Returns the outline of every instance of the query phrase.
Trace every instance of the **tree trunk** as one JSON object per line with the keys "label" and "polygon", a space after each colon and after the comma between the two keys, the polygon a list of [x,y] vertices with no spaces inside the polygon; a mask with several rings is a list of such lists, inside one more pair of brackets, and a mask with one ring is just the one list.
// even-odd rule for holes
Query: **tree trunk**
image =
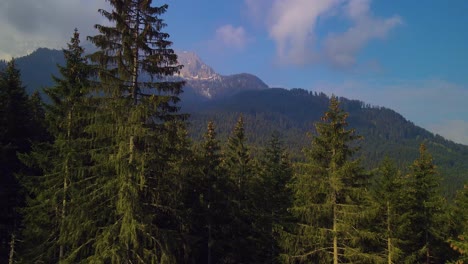
{"label": "tree trunk", "polygon": [[[332,226],[333,234],[333,262],[334,264],[338,264],[338,250],[337,221],[337,194],[335,186],[334,187],[332,183],[333,193],[332,197],[333,223],[333,228]],[[332,154],[330,167],[331,171],[331,175],[332,179],[335,175],[336,169],[335,155],[336,157],[336,149],[332,147]]]}
{"label": "tree trunk", "polygon": [[212,263],[212,259],[211,261],[212,256],[211,251],[212,242],[211,225],[211,221],[208,226],[208,250],[207,255],[208,253],[207,263],[210,264]]}
{"label": "tree trunk", "polygon": [[12,264],[14,263],[15,244],[16,238],[14,231],[11,236],[10,247],[9,258],[9,262],[7,263]]}
{"label": "tree trunk", "polygon": [[387,241],[388,259],[388,264],[393,264],[392,259],[392,246],[391,231],[390,212],[390,203],[391,202],[387,201]]}
{"label": "tree trunk", "polygon": [[136,15],[135,25],[134,32],[134,37],[135,45],[133,57],[132,82],[132,93],[133,101],[134,105],[137,105],[138,101],[138,83],[139,55],[139,49],[138,40],[137,42],[139,35],[140,15],[138,10],[136,10],[137,14]]}
{"label": "tree trunk", "polygon": [[[60,244],[59,249],[59,258],[60,262],[63,259],[64,255],[64,248],[63,243],[60,243],[60,239],[64,236],[64,229],[66,212],[67,200],[66,198],[67,194],[68,185],[68,181],[70,177],[69,156],[68,157],[68,152],[66,157],[65,164],[65,173],[63,181],[63,193],[62,204],[61,217],[60,234],[58,239]],[[71,133],[72,113],[73,109],[68,112],[67,119],[67,142],[68,146],[66,147],[69,147],[71,137]]]}
{"label": "tree trunk", "polygon": [[336,205],[333,205],[333,264],[338,264],[338,247],[337,230],[337,220],[336,209]]}

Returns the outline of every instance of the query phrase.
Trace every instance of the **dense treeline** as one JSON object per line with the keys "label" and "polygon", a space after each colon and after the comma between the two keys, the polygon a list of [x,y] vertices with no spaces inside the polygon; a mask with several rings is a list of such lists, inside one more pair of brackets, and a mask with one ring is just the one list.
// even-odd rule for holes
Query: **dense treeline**
{"label": "dense treeline", "polygon": [[[194,106],[184,106],[191,114],[189,132],[195,139],[200,139],[204,125],[210,120],[216,121],[220,138],[226,139],[238,115],[243,114],[246,124],[246,129],[249,133],[249,142],[255,154],[266,142],[264,135],[273,130],[278,130],[281,134],[283,140],[288,147],[294,160],[299,161],[305,158],[301,151],[308,140],[307,133],[313,131],[312,124],[318,121],[323,113],[327,108],[329,98],[326,94],[297,89],[288,90],[279,88],[272,88],[260,91],[246,91],[224,100],[212,101]],[[434,157],[434,162],[444,177],[442,182],[444,195],[452,199],[457,191],[468,179],[468,147],[463,145],[452,142],[431,133],[415,125],[396,112],[390,109],[368,105],[359,101],[340,98],[342,108],[349,113],[349,125],[364,137],[360,144],[361,148],[356,152],[356,156],[362,156],[366,158],[362,160],[365,169],[373,169],[387,156],[392,157],[400,168],[408,168],[412,160],[418,157],[420,144],[424,143]]]}
{"label": "dense treeline", "polygon": [[194,142],[188,137],[186,115],[180,113],[178,103],[183,83],[166,78],[181,70],[160,16],[167,10],[167,4],[155,8],[149,0],[134,1],[109,1],[114,10],[100,12],[111,23],[96,26],[100,34],[89,38],[99,50],[85,58],[77,29],[64,52],[66,63],[58,68],[60,75],[52,77],[55,85],[44,90],[51,103],[43,104],[38,94],[27,97],[13,59],[1,73],[0,80],[0,169],[0,200],[2,211],[0,222],[0,263],[449,263],[467,262],[467,188],[461,189],[452,203],[448,203],[440,193],[441,177],[425,145],[421,144],[411,166],[404,168],[386,158],[377,169],[369,170],[364,166],[366,156],[355,158],[361,137],[348,123],[351,119],[336,97],[320,96],[327,109],[308,137],[308,144],[303,150],[304,159],[291,159],[293,150],[276,131],[264,136],[263,145],[252,147],[245,127],[249,121],[239,114],[226,139],[218,137],[216,123],[207,121],[202,138]]}

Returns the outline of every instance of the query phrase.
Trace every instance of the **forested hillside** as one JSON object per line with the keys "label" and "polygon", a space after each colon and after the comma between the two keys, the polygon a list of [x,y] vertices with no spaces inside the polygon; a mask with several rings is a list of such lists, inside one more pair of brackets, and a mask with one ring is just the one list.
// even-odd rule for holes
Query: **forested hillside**
{"label": "forested hillside", "polygon": [[[310,132],[314,122],[319,121],[322,113],[327,109],[329,97],[321,92],[311,92],[300,89],[287,90],[279,88],[272,88],[267,90],[243,92],[228,99],[208,102],[202,105],[190,106],[181,108],[191,114],[189,130],[195,139],[201,138],[202,128],[208,120],[212,120],[218,124],[220,137],[227,137],[239,114],[243,113],[250,144],[257,146],[264,145],[272,131],[279,131],[291,153],[292,157],[299,160],[303,158],[301,151],[308,143],[307,132]],[[431,133],[415,125],[394,111],[390,109],[368,105],[363,102],[340,98],[343,109],[349,113],[349,124],[359,132],[363,137],[360,150],[357,155],[363,157],[363,162],[367,168],[374,168],[386,156],[395,160],[400,167],[407,167],[410,161],[417,157],[420,143],[425,143],[434,156],[434,162],[439,168],[444,179],[444,187],[446,195],[451,196],[468,180],[468,146],[454,143]]]}
{"label": "forested hillside", "polygon": [[[80,32],[75,29],[63,54],[64,61],[50,78],[51,85],[44,88],[44,101],[38,92],[29,95],[16,60],[8,61],[0,71],[0,263],[256,263],[463,263],[467,261],[468,204],[466,183],[468,147],[447,141],[416,126],[391,110],[367,105],[361,102],[298,89],[266,89],[258,78],[245,74],[242,79],[228,78],[231,86],[240,80],[241,90],[247,90],[250,79],[259,84],[258,89],[206,102],[181,100],[184,81],[176,77],[182,70],[161,16],[169,9],[167,5],[156,6],[149,0],[108,1],[111,9],[98,11],[109,21],[96,26],[97,34],[88,38],[97,48],[87,56],[80,42]],[[39,81],[49,78],[37,75]]]}
{"label": "forested hillside", "polygon": [[[306,133],[312,128],[312,124],[320,119],[320,115],[326,108],[328,97],[320,91],[306,91],[302,89],[267,88],[264,84],[260,88],[258,83],[264,83],[256,77],[242,78],[242,74],[221,77],[192,53],[183,53],[183,61],[190,64],[189,70],[185,70],[186,84],[181,95],[182,112],[190,114],[190,135],[199,140],[206,122],[212,119],[217,121],[221,137],[226,138],[239,113],[244,113],[250,143],[260,146],[266,142],[265,134],[275,129],[282,134],[293,158],[297,159],[301,158],[301,150],[307,140]],[[468,178],[468,164],[464,161],[468,159],[468,151],[466,146],[454,143],[414,125],[399,114],[390,109],[370,105],[365,102],[355,101],[341,98],[344,109],[350,113],[350,124],[364,136],[364,143],[359,154],[366,157],[363,161],[367,168],[373,168],[385,155],[395,159],[399,166],[404,167],[417,156],[419,143],[425,142],[435,158],[435,163],[439,166],[444,178],[444,193],[450,197]],[[46,49],[39,49],[30,55],[16,59],[16,65],[21,71],[23,82],[28,94],[53,84],[51,76],[58,74],[57,64],[62,65],[66,62],[61,51]],[[214,94],[224,94],[224,96],[210,98],[204,95],[210,91]],[[238,82],[240,88],[234,88]],[[204,73],[207,67],[209,73]]]}
{"label": "forested hillside", "polygon": [[[21,70],[23,84],[26,88],[26,93],[31,94],[37,91],[42,91],[43,88],[53,85],[52,76],[53,75],[57,76],[59,73],[57,65],[65,65],[65,59],[62,52],[63,51],[45,48],[40,48],[26,56],[15,59],[17,67]],[[1,63],[0,61],[0,68],[2,68]],[[6,66],[6,62],[2,65]]]}

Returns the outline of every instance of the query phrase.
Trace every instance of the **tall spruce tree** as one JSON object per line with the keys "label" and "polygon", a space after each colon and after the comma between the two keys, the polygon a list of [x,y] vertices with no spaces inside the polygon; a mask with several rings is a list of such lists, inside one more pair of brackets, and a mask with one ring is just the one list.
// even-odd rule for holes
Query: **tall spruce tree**
{"label": "tall spruce tree", "polygon": [[228,240],[231,242],[226,245],[224,263],[254,263],[258,258],[255,243],[255,238],[257,235],[258,230],[253,228],[254,218],[253,208],[252,189],[254,179],[253,176],[253,165],[246,139],[243,117],[244,116],[240,115],[232,133],[228,140],[224,155],[223,167],[227,172],[230,182],[230,197],[229,197],[231,221]]}
{"label": "tall spruce tree", "polygon": [[376,174],[377,178],[376,186],[374,188],[374,199],[378,206],[378,217],[374,220],[376,229],[381,235],[383,244],[381,246],[385,248],[386,262],[389,264],[402,262],[402,249],[404,246],[404,241],[402,240],[404,227],[408,225],[408,212],[404,209],[406,187],[405,180],[393,161],[386,157],[377,170]]}
{"label": "tall spruce tree", "polygon": [[40,140],[46,133],[37,125],[44,121],[41,120],[40,106],[35,97],[31,99],[26,95],[25,88],[22,84],[20,72],[16,67],[15,60],[13,59],[7,63],[6,69],[0,73],[0,187],[0,263],[12,263],[17,259],[15,255],[17,248],[17,244],[21,219],[18,209],[24,202],[24,198],[21,192],[21,187],[15,175],[26,173],[30,170],[18,159],[18,154],[30,152],[32,141]]}
{"label": "tall spruce tree", "polygon": [[155,6],[151,0],[109,0],[112,11],[98,10],[109,21],[110,25],[95,25],[100,34],[88,38],[100,49],[89,57],[96,65],[99,81],[96,91],[98,106],[93,124],[86,128],[99,145],[94,146],[92,157],[95,178],[89,198],[96,206],[105,206],[111,209],[109,214],[100,213],[92,219],[98,227],[98,231],[92,236],[94,251],[87,261],[111,263],[142,263],[175,262],[180,253],[177,229],[178,217],[177,206],[179,201],[175,199],[180,187],[180,176],[176,172],[178,145],[174,140],[179,140],[178,126],[170,123],[185,117],[177,113],[179,97],[183,82],[166,79],[179,71],[181,66],[177,65],[177,56],[170,47],[172,43],[168,39],[169,35],[161,31],[166,25],[160,16],[167,11],[168,5]]}
{"label": "tall spruce tree", "polygon": [[468,185],[464,185],[464,188],[458,192],[455,201],[453,209],[451,213],[451,218],[453,219],[456,232],[449,240],[450,245],[455,251],[459,253],[454,262],[450,262],[455,264],[460,263],[468,263]]}
{"label": "tall spruce tree", "polygon": [[56,86],[45,89],[45,93],[49,96],[51,103],[46,106],[46,117],[50,133],[53,138],[51,143],[36,144],[31,154],[22,156],[22,160],[33,168],[37,168],[42,174],[23,178],[23,185],[27,188],[30,198],[26,207],[23,211],[25,218],[24,242],[22,246],[22,256],[24,261],[49,262],[58,262],[62,261],[75,250],[79,236],[74,232],[80,217],[71,214],[72,209],[78,212],[80,204],[72,204],[80,199],[74,195],[79,192],[78,184],[84,177],[89,156],[86,152],[86,134],[83,130],[87,123],[86,99],[89,95],[90,87],[89,79],[91,72],[84,56],[84,51],[80,44],[79,34],[76,28],[67,49],[62,50],[66,61],[66,66],[58,66],[61,77],[53,77]]}
{"label": "tall spruce tree", "polygon": [[336,97],[332,95],[328,110],[322,118],[322,122],[315,125],[317,133],[313,138],[311,146],[303,150],[307,161],[297,165],[293,183],[294,203],[290,210],[297,220],[296,229],[289,235],[285,235],[283,243],[287,253],[286,260],[292,262],[296,261],[310,263],[342,263],[346,262],[375,263],[382,260],[379,256],[367,251],[365,245],[367,240],[374,239],[374,235],[366,227],[367,218],[371,207],[367,190],[369,176],[363,169],[358,159],[353,160],[352,156],[356,150],[352,142],[359,138],[352,129],[347,129],[347,113],[340,109],[339,102]]}
{"label": "tall spruce tree", "polygon": [[205,135],[200,147],[196,167],[198,172],[192,179],[188,200],[191,205],[190,210],[191,235],[193,243],[191,244],[192,252],[192,260],[196,263],[222,263],[224,259],[225,251],[230,242],[227,230],[229,229],[230,220],[228,193],[230,191],[228,175],[221,165],[223,157],[221,150],[220,143],[217,137],[214,123],[209,121]]}
{"label": "tall spruce tree", "polygon": [[289,186],[292,176],[292,167],[289,158],[277,132],[274,132],[269,141],[261,156],[258,171],[260,179],[258,189],[261,191],[255,192],[254,200],[258,204],[254,207],[261,211],[257,216],[255,220],[262,229],[262,240],[264,255],[264,263],[278,263],[280,250],[279,244],[281,231],[290,219],[288,210],[292,205],[292,194]]}
{"label": "tall spruce tree", "polygon": [[444,263],[447,250],[446,238],[444,234],[447,228],[444,209],[446,205],[445,201],[440,193],[439,185],[441,179],[437,172],[436,167],[433,162],[432,157],[428,152],[425,145],[421,143],[419,157],[414,161],[410,168],[411,171],[407,178],[408,192],[405,198],[405,205],[406,209],[409,213],[408,218],[409,224],[405,232],[404,240],[408,242],[404,245],[405,263]]}

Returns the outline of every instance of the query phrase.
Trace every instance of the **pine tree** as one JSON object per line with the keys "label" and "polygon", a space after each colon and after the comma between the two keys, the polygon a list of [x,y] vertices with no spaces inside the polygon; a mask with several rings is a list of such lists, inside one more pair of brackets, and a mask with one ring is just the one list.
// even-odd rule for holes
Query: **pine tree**
{"label": "pine tree", "polygon": [[254,199],[257,204],[255,207],[261,209],[261,214],[258,215],[256,220],[263,229],[262,231],[263,241],[260,242],[264,245],[265,259],[263,262],[275,263],[279,261],[278,257],[280,251],[278,243],[280,239],[279,235],[284,226],[290,219],[288,210],[292,205],[292,194],[288,186],[292,177],[292,167],[289,158],[277,132],[274,132],[260,159],[259,174],[260,179],[258,189],[259,191],[253,193],[257,194]]}
{"label": "pine tree", "polygon": [[228,239],[230,243],[226,245],[224,263],[252,263],[258,258],[255,243],[255,239],[258,235],[258,230],[253,227],[254,220],[252,192],[252,187],[254,184],[253,166],[248,146],[246,140],[243,117],[244,116],[240,115],[233,131],[228,140],[227,146],[224,154],[223,167],[227,172],[230,182],[229,194],[230,212],[231,221]]}
{"label": "pine tree", "polygon": [[192,179],[188,200],[191,205],[189,209],[191,228],[190,235],[193,241],[191,245],[192,251],[192,260],[196,263],[222,263],[225,253],[226,245],[229,245],[229,239],[228,232],[230,221],[230,216],[228,195],[230,185],[227,173],[221,165],[223,157],[221,150],[220,143],[217,137],[214,123],[209,120],[206,133],[197,153],[199,153],[196,166],[198,173]]}
{"label": "pine tree", "polygon": [[30,152],[31,146],[31,142],[39,138],[46,132],[40,131],[40,127],[35,126],[42,121],[35,119],[40,117],[40,113],[36,115],[34,107],[34,99],[29,99],[22,84],[20,72],[16,67],[14,58],[8,63],[4,72],[0,72],[0,185],[0,262],[5,263],[13,263],[17,258],[15,254],[17,250],[17,243],[21,219],[18,210],[24,203],[24,198],[21,193],[21,187],[15,175],[29,172],[28,168],[22,164],[18,157],[18,154]]}
{"label": "pine tree", "polygon": [[366,251],[365,244],[376,236],[367,229],[365,225],[370,214],[371,205],[367,190],[369,175],[365,173],[358,160],[352,160],[352,156],[356,150],[352,142],[359,138],[352,129],[347,129],[346,119],[348,115],[340,109],[338,99],[333,96],[330,100],[329,109],[322,118],[322,122],[316,124],[317,136],[313,137],[311,147],[303,149],[308,161],[297,165],[293,183],[294,203],[290,210],[297,220],[296,227],[292,234],[284,236],[284,246],[288,254],[285,260],[312,263],[340,263],[347,262],[374,263],[381,260],[379,256]]}
{"label": "pine tree", "polygon": [[39,142],[44,142],[50,140],[50,134],[47,129],[47,126],[45,118],[45,114],[44,103],[42,99],[41,95],[37,90],[29,97],[30,119],[30,124],[31,128],[34,128],[34,133],[31,137],[32,141]]}
{"label": "pine tree", "polygon": [[374,191],[374,199],[379,207],[378,218],[375,220],[376,224],[374,225],[380,233],[385,243],[386,244],[381,247],[386,249],[385,251],[386,259],[388,264],[394,263],[398,263],[402,261],[402,250],[404,243],[402,240],[403,232],[404,227],[408,225],[407,216],[408,214],[404,207],[404,197],[406,196],[405,181],[401,173],[396,167],[394,162],[387,157],[381,164],[377,171],[377,182]]}
{"label": "pine tree", "polygon": [[411,171],[407,179],[408,193],[405,199],[405,204],[406,210],[411,213],[408,216],[409,225],[405,232],[404,238],[407,242],[404,247],[405,251],[405,262],[410,263],[444,263],[443,257],[446,248],[444,230],[446,230],[446,226],[444,218],[445,214],[443,208],[445,208],[445,202],[439,191],[440,178],[433,161],[424,144],[420,145],[420,155],[410,167]]}
{"label": "pine tree", "polygon": [[459,255],[454,262],[450,262],[456,264],[464,263],[468,263],[468,185],[465,185],[463,189],[458,192],[455,201],[455,205],[451,213],[451,218],[454,220],[455,224],[456,231],[455,235],[450,238],[449,239],[450,246],[457,252],[459,253]]}
{"label": "pine tree", "polygon": [[85,107],[86,96],[89,96],[90,83],[88,79],[91,73],[83,54],[84,50],[80,45],[79,33],[76,28],[67,49],[63,51],[66,62],[66,66],[58,66],[62,77],[53,77],[56,86],[45,89],[45,93],[50,97],[51,104],[46,105],[46,112],[48,127],[53,139],[51,143],[36,144],[31,154],[22,157],[23,161],[43,174],[23,178],[23,184],[27,187],[30,198],[27,206],[23,211],[26,226],[24,232],[23,258],[28,261],[60,262],[74,250],[73,246],[78,239],[72,230],[79,218],[70,214],[72,206],[79,207],[77,204],[73,205],[72,201],[76,201],[78,197],[73,197],[78,190],[77,184],[82,180],[85,173],[88,157],[85,146],[86,138],[83,128],[87,123]]}
{"label": "pine tree", "polygon": [[179,137],[178,126],[174,122],[185,117],[176,113],[178,109],[176,105],[183,82],[166,79],[181,69],[177,64],[177,56],[170,47],[169,35],[161,31],[166,25],[160,17],[168,9],[167,5],[153,7],[152,0],[109,0],[112,11],[99,10],[102,15],[110,21],[110,26],[96,25],[99,34],[89,38],[100,50],[90,56],[97,69],[99,83],[96,87],[98,108],[93,123],[87,129],[95,141],[100,143],[92,150],[93,174],[95,175],[90,194],[91,203],[100,206],[106,205],[110,210],[109,216],[100,211],[91,219],[99,229],[93,236],[93,247],[95,251],[86,261],[118,263],[130,262],[137,263],[174,262],[179,254],[177,196],[180,191],[181,181],[177,168],[179,164],[176,157]]}

